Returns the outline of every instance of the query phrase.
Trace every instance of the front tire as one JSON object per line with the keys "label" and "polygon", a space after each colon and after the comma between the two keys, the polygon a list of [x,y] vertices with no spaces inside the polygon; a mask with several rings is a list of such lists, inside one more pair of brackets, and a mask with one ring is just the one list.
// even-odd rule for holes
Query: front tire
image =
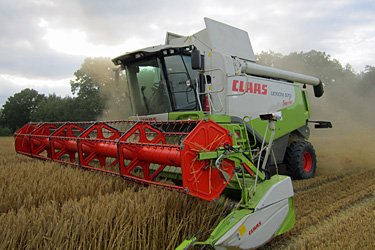
{"label": "front tire", "polygon": [[289,176],[293,179],[306,179],[313,178],[315,174],[316,168],[316,163],[317,163],[315,151],[311,143],[304,141],[296,141],[291,144],[286,150],[285,161],[288,173]]}

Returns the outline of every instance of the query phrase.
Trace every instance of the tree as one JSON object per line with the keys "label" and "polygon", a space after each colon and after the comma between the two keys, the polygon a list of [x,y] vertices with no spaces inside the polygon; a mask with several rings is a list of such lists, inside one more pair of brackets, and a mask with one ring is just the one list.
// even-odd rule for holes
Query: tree
{"label": "tree", "polygon": [[56,94],[50,95],[39,103],[39,106],[37,111],[33,113],[30,117],[32,121],[36,121],[37,122],[41,121],[46,122],[46,121],[53,122],[62,122],[78,120],[74,116],[74,105],[75,100],[70,97],[61,98],[60,96],[56,96]]}
{"label": "tree", "polygon": [[30,121],[31,115],[37,111],[39,103],[45,99],[45,96],[42,94],[38,94],[37,90],[27,88],[16,94],[13,96],[9,97],[5,104],[3,106],[3,110],[1,114],[1,119],[4,127],[6,127],[10,129],[14,132],[22,126]]}
{"label": "tree", "polygon": [[0,108],[0,136],[8,136],[12,135],[12,131],[7,127],[6,128],[4,122],[2,118],[3,108]]}
{"label": "tree", "polygon": [[328,86],[337,82],[348,81],[348,80],[352,81],[357,77],[350,65],[348,65],[344,68],[338,60],[332,59],[330,55],[325,52],[316,51],[315,49],[308,52],[293,52],[288,55],[284,55],[271,51],[267,52],[263,52],[259,55],[257,60],[259,64],[299,73],[317,77]]}
{"label": "tree", "polygon": [[75,72],[76,80],[71,82],[71,87],[72,93],[77,95],[75,102],[76,107],[75,112],[79,117],[79,120],[112,119],[125,119],[130,112],[130,105],[128,93],[124,74],[120,76],[120,83],[116,83],[114,70],[115,72],[116,69],[110,58],[105,58],[99,57],[97,58],[86,58],[80,69]]}
{"label": "tree", "polygon": [[32,89],[25,89],[13,96],[9,97],[7,101],[0,110],[0,135],[4,134],[9,134],[9,131],[14,132],[23,125],[31,121],[39,122],[74,121],[87,121],[99,119],[122,119],[127,117],[123,114],[129,114],[130,106],[124,74],[120,75],[122,84],[116,84],[114,71],[115,67],[109,58],[86,58],[80,69],[75,72],[75,80],[70,82],[71,86],[71,90],[74,96],[73,98],[69,97],[62,98],[53,94],[47,97]]}
{"label": "tree", "polygon": [[364,93],[371,94],[372,96],[374,89],[375,91],[375,67],[373,66],[367,65],[366,64],[365,69],[360,75],[361,81],[361,88]]}
{"label": "tree", "polygon": [[12,132],[9,128],[0,126],[0,136],[11,136],[12,134]]}
{"label": "tree", "polygon": [[106,99],[105,95],[101,94],[101,88],[108,84],[108,67],[103,59],[103,58],[96,59],[90,58],[86,58],[80,69],[75,72],[74,74],[76,78],[74,81],[70,81],[71,86],[71,90],[74,95],[77,95],[74,100],[74,108],[73,113],[76,120],[80,121],[95,120],[98,116],[102,115],[105,105]]}
{"label": "tree", "polygon": [[275,67],[275,64],[284,56],[280,53],[276,53],[273,51],[269,50],[269,52],[262,51],[261,53],[256,56],[257,63],[261,64],[265,66],[271,67]]}

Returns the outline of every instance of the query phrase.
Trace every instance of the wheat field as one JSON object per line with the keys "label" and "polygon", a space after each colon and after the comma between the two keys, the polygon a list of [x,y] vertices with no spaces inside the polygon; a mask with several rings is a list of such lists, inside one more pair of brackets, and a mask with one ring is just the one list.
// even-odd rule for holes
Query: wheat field
{"label": "wheat field", "polygon": [[173,249],[177,246],[190,234],[200,228],[214,228],[217,224],[230,211],[228,202],[209,203],[191,196],[154,187],[146,187],[126,181],[121,178],[85,170],[52,162],[45,162],[20,155],[15,155],[13,138],[0,138],[0,193],[1,197],[0,214],[0,249]]}
{"label": "wheat field", "polygon": [[[211,203],[183,194],[153,187],[144,187],[113,176],[84,170],[51,162],[45,162],[15,154],[13,138],[0,138],[0,249],[173,249],[191,233],[200,228],[206,228],[208,234],[229,211],[231,207],[227,201]],[[374,145],[369,145],[367,152],[361,144],[357,145],[350,140],[351,149],[345,149],[345,141],[339,144],[344,148],[330,147],[330,140],[323,136],[313,141],[317,148],[319,168],[314,179],[294,181],[296,221],[295,227],[290,231],[273,239],[260,249],[375,249],[375,168],[372,167],[374,158],[371,151]],[[362,153],[356,158],[350,156],[354,146]]]}
{"label": "wheat field", "polygon": [[318,166],[316,175],[313,179],[293,181],[296,218],[296,223],[294,228],[288,232],[275,238],[261,249],[371,249],[375,249],[375,156],[373,152],[375,148],[375,137],[362,132],[351,132],[350,136],[343,136],[344,133],[334,133],[326,131],[317,136],[313,136],[312,142],[316,149],[318,157]]}

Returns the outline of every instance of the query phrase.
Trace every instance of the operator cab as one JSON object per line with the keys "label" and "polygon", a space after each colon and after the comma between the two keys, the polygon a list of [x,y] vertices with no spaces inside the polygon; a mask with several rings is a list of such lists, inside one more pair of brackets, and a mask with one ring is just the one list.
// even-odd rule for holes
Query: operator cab
{"label": "operator cab", "polygon": [[157,46],[126,54],[112,60],[117,65],[121,65],[126,72],[133,111],[135,115],[141,116],[146,115],[159,114],[172,112],[198,110],[196,82],[198,70],[192,70],[191,59],[191,47],[181,47]]}

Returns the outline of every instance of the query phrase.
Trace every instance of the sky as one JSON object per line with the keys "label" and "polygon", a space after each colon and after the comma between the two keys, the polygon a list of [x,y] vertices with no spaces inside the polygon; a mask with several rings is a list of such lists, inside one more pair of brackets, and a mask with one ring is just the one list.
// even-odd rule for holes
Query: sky
{"label": "sky", "polygon": [[110,0],[0,0],[0,106],[4,104],[8,97],[26,88],[32,88],[43,94],[55,94],[63,97],[71,94],[69,81],[74,79],[74,72],[78,70],[86,57],[113,57],[148,46],[164,44],[166,31],[184,35],[191,35],[205,28],[204,16],[244,30],[248,32],[255,54],[270,50],[286,55],[292,52],[306,52],[313,50],[323,51],[341,62],[343,66],[350,64],[358,74],[367,65],[375,66],[375,0],[316,0],[312,1],[290,0],[231,0],[191,0],[187,1],[175,0]]}

